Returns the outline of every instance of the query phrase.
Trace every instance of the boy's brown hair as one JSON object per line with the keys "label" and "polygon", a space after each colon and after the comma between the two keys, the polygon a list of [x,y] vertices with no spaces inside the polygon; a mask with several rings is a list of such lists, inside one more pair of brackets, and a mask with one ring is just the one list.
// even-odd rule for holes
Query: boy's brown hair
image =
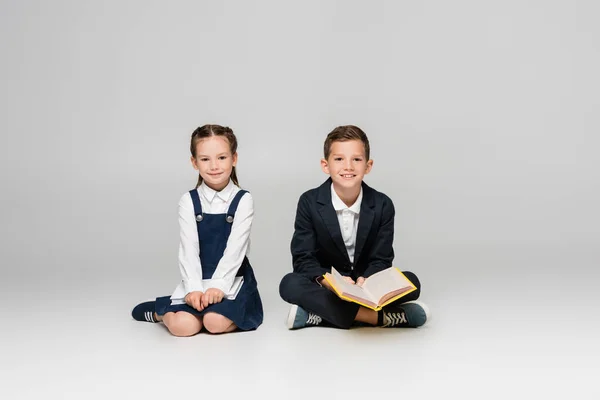
{"label": "boy's brown hair", "polygon": [[360,140],[364,144],[366,160],[368,161],[370,158],[370,147],[368,138],[366,134],[359,127],[352,125],[345,125],[343,126],[339,126],[332,130],[327,136],[324,143],[324,156],[326,160],[329,157],[331,148],[333,142],[338,141]]}

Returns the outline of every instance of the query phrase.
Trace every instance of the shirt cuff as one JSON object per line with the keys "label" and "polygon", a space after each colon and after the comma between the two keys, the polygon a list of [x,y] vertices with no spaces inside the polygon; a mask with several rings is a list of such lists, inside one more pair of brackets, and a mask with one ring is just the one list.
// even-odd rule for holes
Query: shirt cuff
{"label": "shirt cuff", "polygon": [[231,286],[230,284],[228,285],[225,279],[210,279],[206,286],[206,290],[213,288],[221,290],[226,296]]}
{"label": "shirt cuff", "polygon": [[203,285],[202,280],[190,280],[188,281],[184,281],[184,283],[185,295],[186,295],[191,292],[198,291],[204,292],[204,288]]}

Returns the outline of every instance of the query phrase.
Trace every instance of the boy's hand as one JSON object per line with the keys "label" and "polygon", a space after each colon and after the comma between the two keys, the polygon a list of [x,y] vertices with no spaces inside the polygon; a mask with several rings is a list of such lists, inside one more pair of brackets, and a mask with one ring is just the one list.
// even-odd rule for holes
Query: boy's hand
{"label": "boy's hand", "polygon": [[327,289],[331,291],[335,291],[334,290],[330,284],[326,279],[322,278],[319,281],[320,284]]}
{"label": "boy's hand", "polygon": [[187,294],[184,299],[185,303],[187,304],[198,311],[201,311],[206,307],[202,306],[202,299],[204,295],[205,294],[201,291],[195,291]]}
{"label": "boy's hand", "polygon": [[364,277],[359,277],[356,282],[357,285],[361,287],[364,283],[365,279]]}
{"label": "boy's hand", "polygon": [[224,296],[224,292],[219,289],[215,288],[211,288],[207,290],[202,298],[202,302],[203,308],[205,308],[210,304],[215,304],[221,302]]}

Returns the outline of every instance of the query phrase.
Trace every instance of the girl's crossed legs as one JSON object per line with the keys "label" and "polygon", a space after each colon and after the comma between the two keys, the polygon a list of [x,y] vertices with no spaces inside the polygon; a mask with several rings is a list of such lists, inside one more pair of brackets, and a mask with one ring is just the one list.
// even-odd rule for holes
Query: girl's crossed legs
{"label": "girl's crossed legs", "polygon": [[162,321],[172,335],[177,336],[192,336],[198,334],[204,326],[208,332],[214,334],[226,333],[234,331],[237,327],[231,320],[219,314],[210,311],[202,316],[196,316],[190,313],[183,311],[178,312],[168,312],[161,316],[157,316],[157,321]]}

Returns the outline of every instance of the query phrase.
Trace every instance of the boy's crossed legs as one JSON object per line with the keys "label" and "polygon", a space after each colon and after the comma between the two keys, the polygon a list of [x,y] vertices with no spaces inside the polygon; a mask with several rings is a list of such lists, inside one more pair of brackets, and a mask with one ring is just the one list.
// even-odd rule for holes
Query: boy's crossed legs
{"label": "boy's crossed legs", "polygon": [[357,322],[374,326],[397,327],[417,327],[422,325],[426,322],[429,312],[425,305],[415,301],[419,298],[421,286],[417,276],[411,272],[403,271],[408,278],[418,289],[402,298],[402,303],[393,303],[387,306],[383,310],[378,312],[341,299],[334,293],[304,275],[296,273],[289,273],[283,277],[279,288],[282,299],[292,305],[288,318],[287,324],[289,329],[295,329],[307,326],[314,326],[321,325],[323,320],[335,327],[348,329]]}

